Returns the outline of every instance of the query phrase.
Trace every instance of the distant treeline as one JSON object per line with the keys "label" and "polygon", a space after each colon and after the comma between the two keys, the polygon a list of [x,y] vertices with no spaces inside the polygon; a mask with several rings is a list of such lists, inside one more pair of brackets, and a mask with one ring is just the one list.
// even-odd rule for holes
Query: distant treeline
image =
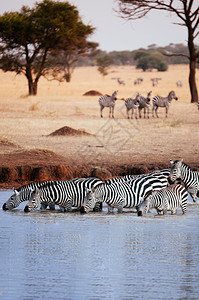
{"label": "distant treeline", "polygon": [[[112,61],[112,65],[138,65],[139,58],[144,56],[146,57],[155,58],[155,57],[169,65],[170,64],[188,64],[189,62],[188,57],[184,57],[189,55],[187,46],[183,44],[174,44],[172,43],[164,47],[160,47],[155,44],[149,45],[147,49],[143,48],[131,51],[117,51],[107,52],[99,50],[95,56],[87,57],[80,58],[76,66],[96,66],[96,59],[101,56],[108,55]],[[197,46],[198,52],[199,50],[199,46]],[[173,54],[175,56],[170,56]]]}

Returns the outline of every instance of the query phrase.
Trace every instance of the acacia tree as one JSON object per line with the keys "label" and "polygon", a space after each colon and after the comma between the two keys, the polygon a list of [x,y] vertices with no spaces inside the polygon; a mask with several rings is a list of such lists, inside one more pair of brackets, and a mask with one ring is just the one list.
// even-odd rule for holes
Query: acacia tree
{"label": "acacia tree", "polygon": [[85,38],[94,31],[94,28],[88,25],[83,24],[80,18],[76,7],[66,2],[56,2],[49,0],[43,0],[44,2],[36,3],[33,9],[23,6],[20,12],[7,12],[0,16],[0,68],[4,71],[12,71],[17,73],[15,74],[24,74],[28,81],[29,95],[36,95],[38,82],[41,76],[45,76],[46,72],[48,72],[49,64],[48,60],[50,52],[59,45],[60,47],[60,41],[67,41],[68,45],[74,44],[77,39]]}
{"label": "acacia tree", "polygon": [[108,75],[108,71],[112,63],[113,62],[111,57],[108,55],[103,55],[105,56],[101,56],[96,59],[96,63],[98,67],[98,71],[102,74],[103,77],[107,75]]}
{"label": "acacia tree", "polygon": [[188,35],[188,46],[189,54],[187,57],[189,60],[189,83],[191,95],[191,102],[198,102],[198,92],[196,82],[196,68],[197,58],[198,54],[194,42],[195,38],[199,35],[199,11],[198,0],[164,0],[166,1],[158,0],[118,0],[119,8],[120,13],[121,11],[121,16],[130,20],[134,20],[139,19],[145,16],[152,10],[163,10],[168,11],[174,14],[179,18],[180,22],[176,24],[187,27]]}
{"label": "acacia tree", "polygon": [[[57,80],[61,82],[63,81],[70,82],[72,73],[78,60],[82,57],[89,56],[95,56],[98,52],[97,48],[99,43],[91,42],[86,40],[86,36],[78,38],[78,39],[72,43],[66,40],[62,40],[57,47],[50,52],[50,56],[48,62],[49,68],[46,68],[46,73],[45,77],[49,80]],[[51,67],[54,66],[54,68]]]}

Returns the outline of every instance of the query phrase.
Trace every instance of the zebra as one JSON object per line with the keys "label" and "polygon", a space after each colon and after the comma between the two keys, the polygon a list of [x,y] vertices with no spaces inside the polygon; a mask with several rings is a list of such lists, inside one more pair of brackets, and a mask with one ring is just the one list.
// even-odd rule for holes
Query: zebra
{"label": "zebra", "polygon": [[[19,206],[21,202],[28,201],[32,190],[36,188],[36,187],[38,188],[52,181],[45,181],[43,182],[33,182],[26,185],[24,185],[17,189],[14,189],[14,193],[3,205],[2,209],[5,210],[11,210]],[[48,204],[46,202],[45,204],[43,203],[42,209],[47,208]],[[49,205],[50,209],[55,209],[55,207],[53,205]]]}
{"label": "zebra", "polygon": [[104,95],[100,97],[98,101],[99,101],[101,115],[101,119],[103,117],[102,112],[104,108],[105,107],[109,107],[109,117],[110,119],[112,113],[112,118],[114,118],[114,110],[115,102],[117,99],[117,92],[119,91],[114,91],[112,95],[111,96],[107,95]]}
{"label": "zebra", "polygon": [[[29,212],[37,208],[41,204],[47,202],[55,205],[59,205],[61,211],[63,212],[68,211],[72,211],[72,207],[81,207],[85,198],[86,188],[90,188],[94,187],[103,182],[99,179],[94,177],[89,177],[87,178],[80,178],[72,179],[64,181],[60,181],[48,182],[47,184],[33,190],[32,191],[29,201],[24,208],[24,212]],[[99,211],[99,207],[98,203],[95,209]]]}
{"label": "zebra", "polygon": [[183,86],[183,82],[179,80],[176,82],[177,87],[182,87]]}
{"label": "zebra", "polygon": [[140,96],[139,103],[139,108],[138,106],[139,114],[139,118],[141,118],[141,110],[144,109],[144,119],[146,115],[146,109],[147,111],[147,118],[149,118],[149,111],[151,96],[152,91],[148,92],[147,93],[147,97]]}
{"label": "zebra", "polygon": [[183,159],[179,160],[177,160],[173,162],[171,159],[170,162],[172,166],[170,174],[168,180],[169,178],[170,183],[174,182],[176,179],[180,178],[181,180],[184,184],[186,189],[187,189],[191,196],[193,200],[193,202],[196,202],[197,200],[196,196],[199,197],[199,172],[195,171],[192,170],[189,166],[184,163],[183,164]]}
{"label": "zebra", "polygon": [[131,109],[131,119],[133,118],[134,110],[134,108],[136,112],[135,115],[136,120],[137,118],[137,111],[139,103],[140,97],[139,92],[134,99],[132,98],[128,98],[125,100],[125,104],[127,112],[127,116],[129,120],[130,116],[129,118],[129,112]]}
{"label": "zebra", "polygon": [[175,184],[159,190],[158,191],[154,191],[146,196],[144,200],[139,207],[138,212],[138,216],[141,216],[146,213],[152,208],[155,208],[159,215],[162,211],[164,215],[167,211],[171,211],[171,214],[176,214],[177,210],[177,208],[180,206],[184,215],[186,212],[187,203],[188,197],[188,193],[184,186],[183,186],[179,184]]}
{"label": "zebra", "polygon": [[152,115],[154,118],[154,111],[155,109],[155,113],[157,118],[159,117],[157,113],[158,107],[165,107],[166,111],[166,118],[167,118],[169,106],[172,100],[173,99],[178,100],[178,99],[174,91],[170,91],[167,97],[163,97],[157,96],[153,97],[152,103],[153,101]]}
{"label": "zebra", "polygon": [[143,80],[143,78],[136,78],[138,79],[134,80],[134,85],[140,84]]}
{"label": "zebra", "polygon": [[121,78],[117,78],[117,83],[118,81],[119,85],[125,85],[125,81],[120,79]]}
{"label": "zebra", "polygon": [[94,207],[96,202],[106,202],[108,206],[108,211],[111,212],[115,208],[117,208],[119,214],[122,212],[123,208],[131,208],[136,207],[137,211],[141,200],[147,194],[153,190],[157,190],[163,188],[162,182],[158,178],[151,176],[152,177],[143,176],[130,181],[116,181],[108,184],[105,182],[102,184],[100,184],[95,188],[87,190],[87,192],[84,203],[80,210],[81,213],[88,213]]}

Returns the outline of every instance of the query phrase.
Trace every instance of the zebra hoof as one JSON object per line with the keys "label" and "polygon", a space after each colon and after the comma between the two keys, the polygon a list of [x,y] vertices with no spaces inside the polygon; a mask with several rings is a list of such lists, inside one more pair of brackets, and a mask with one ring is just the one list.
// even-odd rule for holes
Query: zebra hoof
{"label": "zebra hoof", "polygon": [[2,207],[3,210],[5,211],[9,210],[8,209],[6,205],[6,203],[4,203]]}

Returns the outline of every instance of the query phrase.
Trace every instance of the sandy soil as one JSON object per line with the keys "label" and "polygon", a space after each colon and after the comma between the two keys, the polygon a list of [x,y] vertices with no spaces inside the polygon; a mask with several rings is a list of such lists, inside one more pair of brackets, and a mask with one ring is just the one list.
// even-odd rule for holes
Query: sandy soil
{"label": "sandy soil", "polygon": [[[188,66],[171,66],[168,72],[161,73],[153,72],[141,72],[132,67],[121,67],[113,68],[107,77],[103,79],[94,67],[75,69],[71,83],[46,82],[43,78],[39,83],[37,97],[27,97],[26,93],[27,87],[26,79],[22,76],[15,77],[12,73],[0,73],[0,187],[6,187],[17,186],[34,180],[65,179],[82,176],[98,176],[103,178],[130,173],[140,173],[155,169],[169,167],[169,161],[183,158],[185,162],[195,169],[199,169],[199,155],[198,151],[199,145],[199,113],[196,104],[190,104],[189,90],[187,81],[188,75]],[[149,119],[127,120],[126,115],[126,110],[122,99],[132,96],[139,92],[145,95],[148,90],[152,90],[152,96],[159,94],[165,97],[170,90],[174,90],[179,98],[178,102],[173,100],[169,111],[169,115],[166,120],[164,108],[159,110],[159,119],[150,117]],[[118,98],[115,108],[115,119],[108,119],[108,109],[104,109],[104,117],[100,119],[98,100],[99,96],[83,96],[84,93],[90,90],[96,90],[103,94],[110,94],[115,89],[119,89]],[[151,81],[152,77],[161,77],[158,87],[153,88]],[[133,82],[138,77],[143,77],[143,84],[134,87]],[[119,86],[114,77],[119,77],[127,82],[125,86]],[[182,80],[184,84],[182,88],[176,88],[176,80]],[[58,130],[58,134],[50,135]],[[74,129],[78,131],[70,133]]]}

